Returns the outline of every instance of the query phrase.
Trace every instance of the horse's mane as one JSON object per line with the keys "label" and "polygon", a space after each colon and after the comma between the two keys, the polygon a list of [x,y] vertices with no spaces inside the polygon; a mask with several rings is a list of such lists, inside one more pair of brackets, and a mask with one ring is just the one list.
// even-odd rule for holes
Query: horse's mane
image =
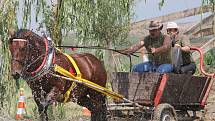
{"label": "horse's mane", "polygon": [[[10,39],[10,43],[12,39],[29,39],[30,37],[34,37],[42,39],[40,38],[43,38],[31,30],[27,29],[19,29]],[[27,33],[30,32],[30,34],[29,35],[25,35]],[[24,32],[25,34],[23,34]]]}

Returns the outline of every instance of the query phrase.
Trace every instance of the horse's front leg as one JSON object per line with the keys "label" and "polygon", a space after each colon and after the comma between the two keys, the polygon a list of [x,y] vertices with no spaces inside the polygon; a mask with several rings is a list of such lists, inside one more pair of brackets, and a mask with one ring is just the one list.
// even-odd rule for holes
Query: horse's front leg
{"label": "horse's front leg", "polygon": [[57,95],[58,97],[59,92],[58,88],[54,87],[48,92],[48,93],[44,91],[40,91],[34,92],[34,99],[38,107],[38,111],[40,116],[40,120],[43,121],[48,121],[48,119],[47,110],[49,105],[56,101]]}
{"label": "horse's front leg", "polygon": [[39,116],[41,121],[48,121],[48,117],[47,110],[49,105],[45,105],[45,106],[42,104],[37,104],[38,108]]}
{"label": "horse's front leg", "polygon": [[40,97],[34,96],[34,99],[37,105],[39,114],[40,121],[48,121],[47,109],[48,109],[49,104],[44,102],[44,99]]}
{"label": "horse's front leg", "polygon": [[59,90],[59,88],[55,87],[53,87],[49,93],[47,95],[45,99],[45,101],[49,104],[53,104],[51,103],[58,101],[56,100],[60,98],[60,94],[61,94]]}

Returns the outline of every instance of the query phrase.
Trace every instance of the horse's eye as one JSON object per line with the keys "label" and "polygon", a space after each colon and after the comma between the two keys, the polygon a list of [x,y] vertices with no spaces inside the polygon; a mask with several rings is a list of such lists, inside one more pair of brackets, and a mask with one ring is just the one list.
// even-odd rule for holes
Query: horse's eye
{"label": "horse's eye", "polygon": [[25,48],[19,48],[20,51],[25,51]]}

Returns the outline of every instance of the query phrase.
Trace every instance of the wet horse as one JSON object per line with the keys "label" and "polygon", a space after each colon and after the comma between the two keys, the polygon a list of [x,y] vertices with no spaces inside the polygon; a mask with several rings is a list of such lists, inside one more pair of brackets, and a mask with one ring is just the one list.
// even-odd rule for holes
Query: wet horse
{"label": "wet horse", "polygon": [[[9,47],[12,57],[11,62],[11,66],[12,76],[16,79],[22,77],[27,83],[32,90],[32,94],[37,105],[41,121],[48,121],[47,110],[48,106],[54,102],[64,102],[65,98],[64,95],[71,86],[73,82],[60,78],[54,77],[51,73],[59,74],[53,70],[53,65],[56,64],[60,66],[69,71],[75,75],[74,67],[71,63],[69,59],[61,52],[56,50],[51,41],[44,37],[42,37],[29,30],[22,29],[12,35],[9,41]],[[106,121],[106,113],[105,96],[102,94],[96,91],[81,84],[76,84],[71,92],[67,101],[71,101],[75,102],[80,105],[88,108],[91,112],[91,121]],[[71,55],[75,61],[82,75],[82,78],[89,80],[101,86],[105,87],[107,75],[105,69],[103,65],[96,57],[92,55],[87,53],[81,54],[75,54]]]}

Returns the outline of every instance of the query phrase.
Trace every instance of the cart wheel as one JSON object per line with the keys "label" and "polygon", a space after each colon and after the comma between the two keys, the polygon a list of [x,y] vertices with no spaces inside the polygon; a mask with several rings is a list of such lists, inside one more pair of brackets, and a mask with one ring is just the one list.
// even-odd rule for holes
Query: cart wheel
{"label": "cart wheel", "polygon": [[176,113],[174,109],[174,107],[169,104],[159,104],[154,111],[154,114],[153,121],[177,121],[177,118]]}

